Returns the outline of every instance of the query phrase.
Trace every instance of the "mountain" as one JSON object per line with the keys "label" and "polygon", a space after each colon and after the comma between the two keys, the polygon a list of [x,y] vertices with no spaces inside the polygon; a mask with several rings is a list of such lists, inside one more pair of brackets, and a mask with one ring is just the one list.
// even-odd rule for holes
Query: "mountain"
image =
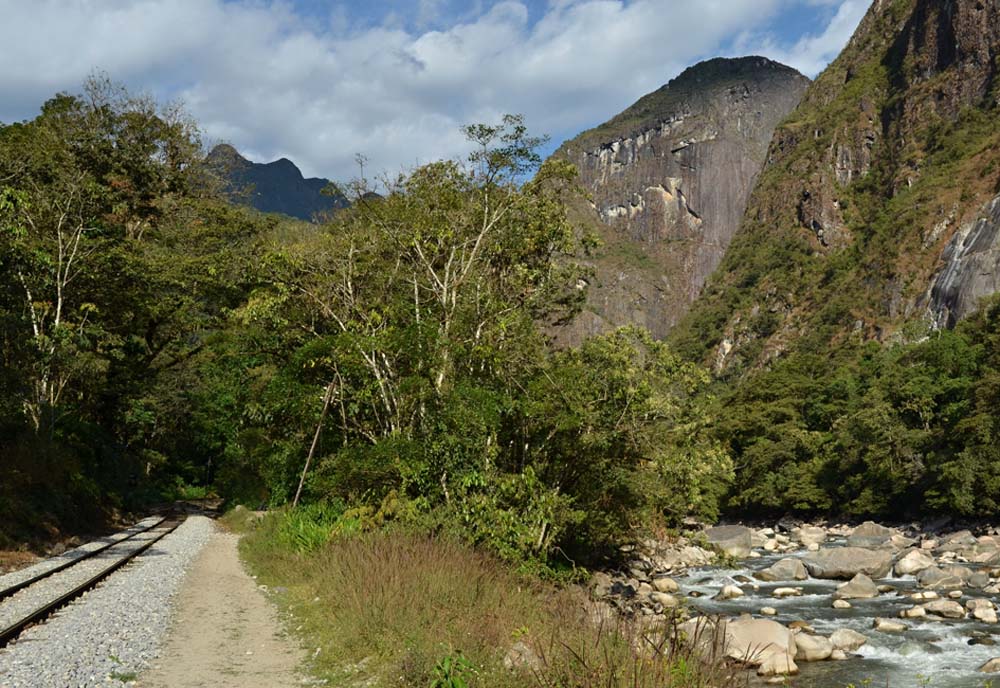
{"label": "mountain", "polygon": [[226,144],[221,144],[212,149],[207,159],[227,183],[228,190],[236,201],[253,207],[262,212],[283,214],[312,222],[317,216],[335,209],[348,206],[347,200],[341,195],[330,196],[321,193],[331,182],[322,178],[305,178],[295,164],[285,158],[265,164],[251,162],[238,153],[236,149]]}
{"label": "mountain", "polygon": [[569,198],[573,224],[598,236],[603,244],[589,260],[594,273],[584,313],[558,331],[559,338],[573,343],[586,336],[629,323],[642,324],[661,339],[690,306],[721,259],[742,218],[751,189],[764,162],[775,126],[796,106],[810,81],[793,69],[761,57],[735,59],[713,59],[694,66],[609,121],[564,143],[555,154],[577,165],[585,195]]}
{"label": "mountain", "polygon": [[996,80],[1000,50],[1000,4],[995,0],[876,0],[842,54],[817,78],[793,113],[777,128],[764,169],[750,199],[744,221],[718,269],[687,316],[671,334],[675,344],[688,355],[713,363],[719,373],[732,376],[768,366],[769,361],[800,350],[827,356],[837,348],[867,341],[910,341],[951,325],[974,311],[981,298],[1000,289],[1000,87]]}

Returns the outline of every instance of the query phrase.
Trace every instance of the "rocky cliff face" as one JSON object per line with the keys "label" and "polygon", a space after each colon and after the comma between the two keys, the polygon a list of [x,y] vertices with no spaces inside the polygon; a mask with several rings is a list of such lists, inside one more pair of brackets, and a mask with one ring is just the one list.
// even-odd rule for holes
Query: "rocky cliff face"
{"label": "rocky cliff face", "polygon": [[604,242],[591,261],[594,272],[585,312],[560,334],[570,340],[633,322],[646,326],[656,337],[663,337],[689,307],[720,260],[740,222],[776,125],[795,107],[810,81],[794,70],[762,57],[716,59],[696,65],[608,122],[565,143],[556,154],[576,164],[590,203],[575,199],[574,221],[596,232]]}
{"label": "rocky cliff face", "polygon": [[265,164],[251,162],[238,153],[232,146],[222,144],[215,147],[208,156],[208,161],[225,181],[236,202],[252,206],[262,212],[283,214],[311,222],[318,216],[337,208],[347,207],[347,200],[341,196],[324,195],[322,191],[330,184],[329,180],[318,178],[304,178],[295,164],[285,158]]}
{"label": "rocky cliff face", "polygon": [[850,338],[886,340],[899,337],[906,323],[950,324],[973,309],[980,297],[997,291],[995,245],[997,232],[996,195],[1000,188],[1000,116],[996,78],[1000,48],[1000,0],[876,0],[843,53],[811,86],[794,112],[779,126],[741,228],[713,280],[675,333],[677,346],[716,364],[719,372],[759,366],[806,339],[834,342]]}
{"label": "rocky cliff face", "polygon": [[933,322],[936,327],[953,327],[958,320],[974,311],[982,298],[1000,292],[1000,196],[996,196],[976,219],[963,225],[953,236],[946,246],[942,258],[943,266],[932,285],[929,301]]}

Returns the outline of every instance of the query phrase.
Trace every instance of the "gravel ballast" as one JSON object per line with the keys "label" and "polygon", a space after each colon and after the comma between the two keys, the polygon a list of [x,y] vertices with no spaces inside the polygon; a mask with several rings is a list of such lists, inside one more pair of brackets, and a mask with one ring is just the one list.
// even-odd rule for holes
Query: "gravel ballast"
{"label": "gravel ballast", "polygon": [[77,601],[57,613],[45,623],[25,631],[14,644],[0,651],[0,685],[4,688],[81,688],[93,686],[120,686],[130,684],[157,654],[169,622],[172,602],[192,561],[209,539],[215,527],[209,517],[191,516],[180,527]]}
{"label": "gravel ballast", "polygon": [[92,541],[73,549],[67,551],[60,555],[48,558],[31,566],[0,576],[0,590],[19,584],[36,576],[53,570],[69,562],[84,558],[92,552],[113,543],[121,541],[157,523],[162,519],[154,517],[143,520],[127,529],[106,537]]}

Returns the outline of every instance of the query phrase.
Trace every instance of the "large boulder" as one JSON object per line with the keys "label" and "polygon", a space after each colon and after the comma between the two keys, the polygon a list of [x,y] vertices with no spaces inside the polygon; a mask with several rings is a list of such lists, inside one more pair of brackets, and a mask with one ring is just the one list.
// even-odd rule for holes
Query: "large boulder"
{"label": "large boulder", "polygon": [[972,574],[971,570],[962,566],[952,566],[941,568],[935,566],[924,569],[917,574],[917,582],[922,588],[939,589],[957,589],[964,586]]}
{"label": "large boulder", "polygon": [[892,568],[892,554],[888,551],[867,549],[856,547],[844,547],[820,550],[803,558],[803,563],[810,574],[815,578],[832,579],[851,579],[859,573],[863,573],[870,578],[877,579],[886,577]]}
{"label": "large boulder", "polygon": [[755,573],[754,576],[759,579],[768,582],[798,580],[804,580],[808,577],[808,573],[801,560],[789,557],[780,560],[771,566]]}
{"label": "large boulder", "polygon": [[928,614],[950,619],[960,619],[965,618],[966,612],[962,605],[953,600],[947,599],[939,599],[920,605],[925,609]]}
{"label": "large boulder", "polygon": [[873,621],[873,628],[879,631],[889,633],[900,633],[906,631],[908,627],[905,624],[887,619],[878,617]]}
{"label": "large boulder", "polygon": [[780,623],[766,619],[756,619],[745,616],[726,622],[724,628],[725,652],[728,657],[756,666],[761,665],[773,655],[795,657],[796,645],[792,632]]}
{"label": "large boulder", "polygon": [[674,579],[666,576],[660,576],[652,578],[652,587],[656,589],[657,591],[665,593],[674,593],[679,591],[679,585]]}
{"label": "large boulder", "polygon": [[984,673],[1000,673],[1000,657],[991,659],[979,667],[978,671]]}
{"label": "large boulder", "polygon": [[794,637],[797,649],[795,659],[808,662],[821,661],[829,659],[835,648],[830,639],[820,636],[812,635],[805,633],[799,633]]}
{"label": "large boulder", "polygon": [[913,549],[903,555],[895,564],[894,569],[897,576],[916,574],[935,565],[935,560],[930,556],[921,550]]}
{"label": "large boulder", "polygon": [[736,557],[747,557],[750,553],[752,548],[753,532],[750,528],[744,526],[733,525],[729,526],[718,526],[707,529],[705,533],[708,542],[717,547],[728,555]]}
{"label": "large boulder", "polygon": [[862,634],[850,629],[839,629],[830,635],[830,640],[833,644],[835,649],[852,652],[858,649],[866,643],[868,639]]}
{"label": "large boulder", "polygon": [[871,521],[867,521],[856,527],[847,540],[848,547],[861,547],[866,548],[875,547],[879,547],[889,542],[893,536],[898,534],[896,530],[881,525]]}
{"label": "large boulder", "polygon": [[757,670],[757,674],[762,677],[794,675],[799,674],[799,670],[792,656],[787,654],[772,654],[765,661],[761,663]]}
{"label": "large boulder", "polygon": [[876,585],[868,576],[863,573],[859,573],[847,583],[840,585],[834,593],[834,599],[868,599],[877,597],[879,593]]}
{"label": "large boulder", "polygon": [[975,547],[978,543],[977,538],[968,530],[962,530],[948,535],[941,539],[938,548],[941,552],[950,551],[957,551]]}

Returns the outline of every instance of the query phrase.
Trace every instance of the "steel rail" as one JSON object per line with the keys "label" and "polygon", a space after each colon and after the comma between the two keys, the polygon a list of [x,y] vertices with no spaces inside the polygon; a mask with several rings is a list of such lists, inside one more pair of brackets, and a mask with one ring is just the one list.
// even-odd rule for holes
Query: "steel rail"
{"label": "steel rail", "polygon": [[185,519],[182,518],[168,522],[157,536],[110,565],[80,584],[0,631],[0,647],[4,647],[13,640],[27,627],[44,619],[56,610],[80,596],[94,587],[103,580],[128,563],[149,549],[153,545],[178,528]]}
{"label": "steel rail", "polygon": [[167,519],[163,517],[146,527],[131,526],[137,530],[118,540],[109,542],[96,549],[82,553],[81,556],[71,559],[53,568],[39,573],[25,580],[0,590],[0,600],[5,599],[39,581],[67,569],[100,553],[120,543],[128,541],[138,535],[149,531],[161,525]]}

